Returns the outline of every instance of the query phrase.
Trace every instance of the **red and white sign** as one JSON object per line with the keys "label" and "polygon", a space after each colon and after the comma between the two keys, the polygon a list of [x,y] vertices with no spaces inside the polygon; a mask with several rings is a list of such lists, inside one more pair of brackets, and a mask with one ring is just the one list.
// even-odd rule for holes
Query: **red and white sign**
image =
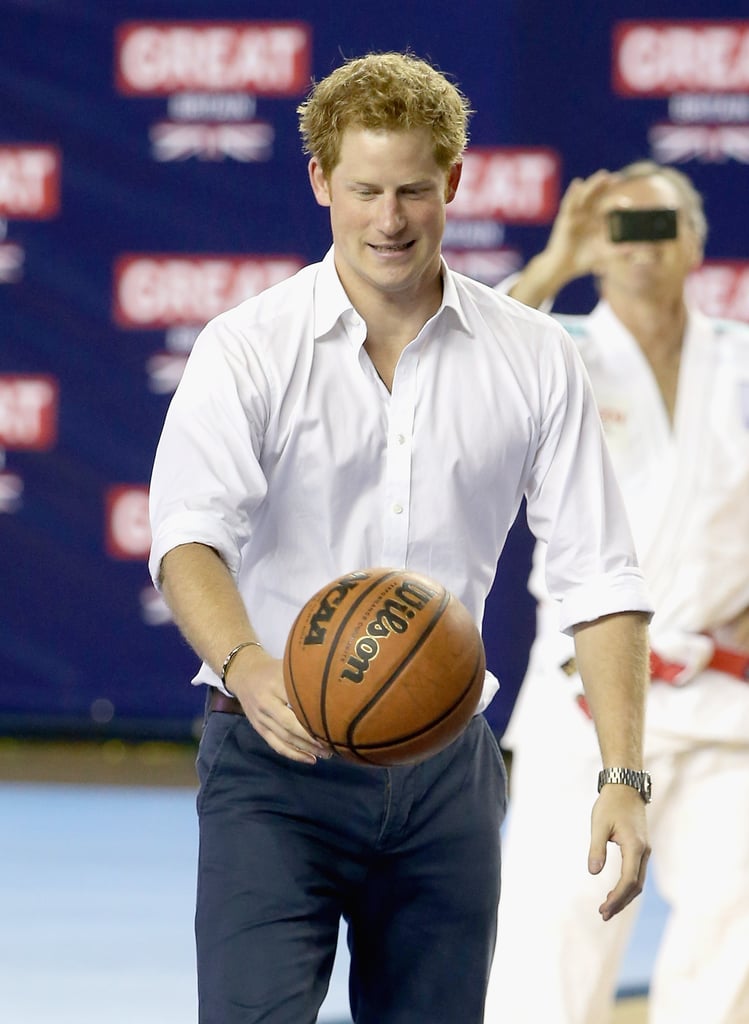
{"label": "red and white sign", "polygon": [[707,261],[691,275],[688,281],[688,293],[691,301],[708,316],[749,322],[749,261]]}
{"label": "red and white sign", "polygon": [[289,277],[302,266],[301,258],[288,256],[251,257],[247,256],[174,256],[154,254],[122,256],[116,264],[114,278],[114,319],[121,327],[151,329],[188,324],[203,324],[223,311]]}
{"label": "red and white sign", "polygon": [[305,92],[310,83],[311,65],[311,27],[301,22],[211,22],[205,21],[171,22],[124,22],[116,32],[115,76],[117,89],[125,95],[155,96],[187,91],[202,92],[244,92],[268,96],[291,96]]}
{"label": "red and white sign", "polygon": [[2,374],[0,378],[0,446],[11,449],[32,450],[47,450],[53,447],[57,441],[58,419],[59,385],[55,378],[45,375]]}
{"label": "red and white sign", "polygon": [[110,557],[120,560],[147,560],[150,551],[151,537],[148,508],[148,489],[146,485],[112,485],[106,495],[106,550]]}
{"label": "red and white sign", "polygon": [[612,66],[614,92],[624,97],[663,97],[678,93],[737,93],[749,91],[749,21],[623,21],[614,26]]}
{"label": "red and white sign", "polygon": [[455,198],[447,207],[448,217],[493,219],[511,223],[548,223],[555,215],[559,201],[560,159],[556,151],[542,147],[522,148],[508,147],[471,147],[464,155],[462,176]]}
{"label": "red and white sign", "polygon": [[48,145],[15,145],[0,145],[0,217],[21,219],[48,219],[56,216],[60,208],[61,155],[56,147]]}

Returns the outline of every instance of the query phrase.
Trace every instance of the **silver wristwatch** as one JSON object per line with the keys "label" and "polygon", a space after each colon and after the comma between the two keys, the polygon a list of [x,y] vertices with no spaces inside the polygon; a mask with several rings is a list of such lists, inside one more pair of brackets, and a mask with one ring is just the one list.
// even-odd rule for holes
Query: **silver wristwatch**
{"label": "silver wristwatch", "polygon": [[651,801],[651,777],[648,772],[619,767],[606,768],[599,772],[598,781],[598,790],[599,794],[604,784],[624,784],[636,789],[646,804]]}

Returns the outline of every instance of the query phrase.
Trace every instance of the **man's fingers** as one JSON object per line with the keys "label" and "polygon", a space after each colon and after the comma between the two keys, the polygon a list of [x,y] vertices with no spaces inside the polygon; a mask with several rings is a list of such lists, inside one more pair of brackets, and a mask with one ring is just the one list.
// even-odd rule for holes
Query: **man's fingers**
{"label": "man's fingers", "polygon": [[331,749],[313,737],[304,729],[287,703],[279,702],[282,706],[274,704],[272,713],[266,709],[259,712],[253,724],[258,732],[276,752],[294,761],[314,764],[318,758],[328,758],[333,755]]}
{"label": "man's fingers", "polygon": [[601,843],[593,841],[591,844],[588,857],[588,869],[589,873],[595,875],[600,873],[606,862],[606,842]]}
{"label": "man's fingers", "polygon": [[332,756],[332,751],[330,747],[309,734],[299,722],[290,706],[285,703],[284,710],[281,714],[283,723],[287,727],[288,735],[287,743],[294,748],[312,756],[316,759],[320,757],[325,758]]}
{"label": "man's fingers", "polygon": [[617,885],[608,893],[606,898],[599,908],[599,912],[604,920],[608,920],[622,910],[642,892],[644,886],[650,849],[646,846],[639,854],[635,853],[623,854],[622,871]]}
{"label": "man's fingers", "polygon": [[634,880],[626,881],[621,877],[615,888],[608,893],[606,898],[599,908],[599,912],[603,920],[607,921],[620,912],[642,892],[643,880],[638,872],[638,877]]}

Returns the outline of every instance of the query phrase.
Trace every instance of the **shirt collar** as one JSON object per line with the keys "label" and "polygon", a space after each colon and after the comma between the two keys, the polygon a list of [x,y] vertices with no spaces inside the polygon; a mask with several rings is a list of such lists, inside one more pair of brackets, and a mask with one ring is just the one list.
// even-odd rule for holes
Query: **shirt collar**
{"label": "shirt collar", "polygon": [[461,328],[465,333],[470,334],[471,330],[462,305],[456,281],[455,273],[449,268],[443,256],[441,259],[443,286],[443,296],[439,314],[444,310],[450,310]]}
{"label": "shirt collar", "polygon": [[331,247],[320,264],[315,283],[314,314],[314,335],[317,340],[332,330],[341,317],[347,312],[353,311],[353,306],[338,276],[334,262],[334,249]]}
{"label": "shirt collar", "polygon": [[[334,249],[332,246],[321,261],[315,283],[314,326],[314,335],[316,339],[323,336],[333,329],[344,314],[354,312],[354,308],[341,282],[336,270],[334,260]],[[441,259],[443,286],[443,295],[441,305],[435,316],[440,317],[446,310],[450,310],[460,326],[467,333],[471,332],[463,309],[453,273],[447,265],[443,257]]]}

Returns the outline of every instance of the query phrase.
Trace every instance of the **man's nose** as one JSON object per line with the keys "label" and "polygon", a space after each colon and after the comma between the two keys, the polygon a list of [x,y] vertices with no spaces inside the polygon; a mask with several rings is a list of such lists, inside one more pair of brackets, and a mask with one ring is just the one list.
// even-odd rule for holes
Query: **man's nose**
{"label": "man's nose", "polygon": [[382,195],[378,207],[377,227],[386,235],[395,235],[405,227],[406,219],[400,199],[396,196]]}

